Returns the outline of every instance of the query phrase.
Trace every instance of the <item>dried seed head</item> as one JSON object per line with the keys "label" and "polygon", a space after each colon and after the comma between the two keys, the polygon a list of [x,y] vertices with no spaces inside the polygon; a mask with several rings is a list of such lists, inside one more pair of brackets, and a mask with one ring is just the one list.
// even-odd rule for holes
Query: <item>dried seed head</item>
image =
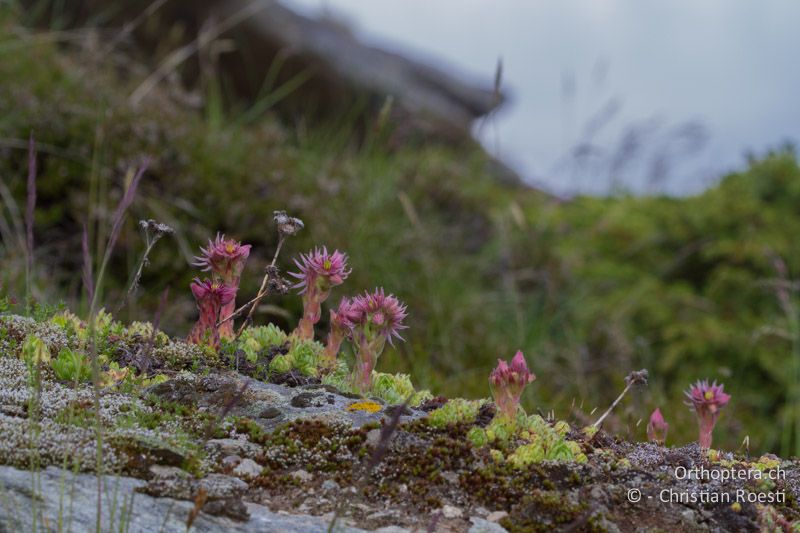
{"label": "dried seed head", "polygon": [[139,223],[140,228],[144,231],[146,235],[154,240],[157,240],[165,235],[170,235],[174,234],[174,229],[170,226],[166,224],[160,223],[152,219],[140,220]]}
{"label": "dried seed head", "polygon": [[304,228],[304,223],[299,218],[291,217],[284,211],[274,211],[274,221],[280,234],[284,236],[290,236],[294,235]]}
{"label": "dried seed head", "polygon": [[633,371],[625,378],[626,384],[631,385],[647,385],[648,381],[648,371],[645,369],[637,371]]}

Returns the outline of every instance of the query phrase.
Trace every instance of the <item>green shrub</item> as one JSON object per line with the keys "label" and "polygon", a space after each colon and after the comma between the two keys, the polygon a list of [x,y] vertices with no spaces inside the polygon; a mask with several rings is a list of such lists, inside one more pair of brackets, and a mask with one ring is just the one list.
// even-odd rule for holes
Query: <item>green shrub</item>
{"label": "green shrub", "polygon": [[87,357],[79,351],[68,348],[64,348],[59,351],[58,356],[51,361],[51,366],[56,376],[59,380],[78,382],[87,381],[91,380],[92,374],[91,364]]}

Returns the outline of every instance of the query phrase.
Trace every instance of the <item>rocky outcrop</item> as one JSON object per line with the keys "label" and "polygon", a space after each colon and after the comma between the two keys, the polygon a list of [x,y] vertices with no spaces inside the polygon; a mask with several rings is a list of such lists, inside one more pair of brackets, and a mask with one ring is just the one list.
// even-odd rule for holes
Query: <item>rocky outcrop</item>
{"label": "rocky outcrop", "polygon": [[[435,531],[444,533],[558,530],[587,531],[629,531],[643,528],[674,531],[727,531],[790,530],[800,519],[796,504],[800,496],[800,463],[768,455],[757,457],[704,449],[695,443],[680,447],[624,441],[595,428],[579,428],[565,421],[519,412],[516,419],[500,416],[489,400],[430,398],[420,404],[390,405],[378,398],[340,392],[315,370],[288,385],[282,373],[249,376],[238,373],[233,348],[196,359],[188,372],[183,355],[191,355],[183,341],[165,338],[152,356],[165,373],[149,377],[142,373],[94,390],[86,380],[63,380],[27,347],[32,335],[62,349],[82,349],[80,334],[57,335],[52,326],[64,323],[65,315],[43,322],[0,315],[0,527],[2,531],[93,531],[99,518],[103,531],[185,531],[189,522],[196,531],[326,531],[333,522],[339,531]],[[104,365],[117,364],[111,358],[137,351],[140,326],[107,323],[97,344],[104,347]],[[406,383],[396,375],[381,375],[387,386]],[[393,399],[386,389],[376,386],[369,394]]]}
{"label": "rocky outcrop", "polygon": [[[95,531],[97,522],[97,499],[98,481],[96,476],[88,474],[77,474],[55,467],[49,467],[35,474],[8,466],[0,466],[0,531]],[[101,515],[101,531],[125,530],[131,533],[172,532],[187,531],[187,521],[196,505],[192,501],[167,497],[155,497],[140,491],[147,486],[147,482],[135,478],[104,476],[102,480],[102,488],[105,498],[102,502]],[[245,520],[202,512],[193,521],[192,532],[229,532],[320,533],[328,531],[328,521],[324,518],[270,511],[266,506],[244,502],[248,516]],[[340,531],[354,533],[365,530],[342,525]]]}

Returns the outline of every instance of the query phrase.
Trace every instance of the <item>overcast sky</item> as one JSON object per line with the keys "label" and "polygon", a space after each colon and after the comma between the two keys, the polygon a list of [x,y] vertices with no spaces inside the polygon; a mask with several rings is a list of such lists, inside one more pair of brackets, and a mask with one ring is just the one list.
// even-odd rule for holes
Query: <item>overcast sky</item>
{"label": "overcast sky", "polygon": [[365,41],[424,58],[491,85],[498,58],[502,57],[504,86],[513,99],[496,117],[475,131],[490,151],[519,171],[527,180],[558,192],[606,192],[615,185],[638,191],[694,192],[712,183],[725,170],[742,168],[746,152],[760,153],[789,141],[800,141],[800,0],[588,0],[584,1],[482,0],[292,0],[288,2],[310,14],[324,9],[350,22]]}

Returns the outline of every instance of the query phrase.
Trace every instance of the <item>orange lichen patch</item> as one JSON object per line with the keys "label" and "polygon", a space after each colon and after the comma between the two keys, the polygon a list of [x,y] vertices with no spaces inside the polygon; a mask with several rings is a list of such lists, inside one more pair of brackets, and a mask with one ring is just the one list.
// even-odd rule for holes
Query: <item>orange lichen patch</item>
{"label": "orange lichen patch", "polygon": [[382,405],[376,402],[370,401],[360,401],[349,405],[346,410],[353,411],[363,411],[367,412],[372,413],[382,410]]}

